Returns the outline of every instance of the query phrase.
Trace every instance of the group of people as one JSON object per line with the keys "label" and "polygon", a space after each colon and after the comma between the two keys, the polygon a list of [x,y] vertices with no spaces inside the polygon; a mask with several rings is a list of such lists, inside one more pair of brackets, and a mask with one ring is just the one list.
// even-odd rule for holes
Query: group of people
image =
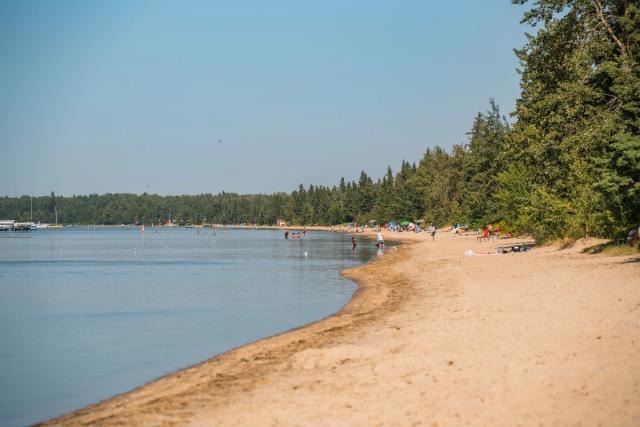
{"label": "group of people", "polygon": [[[385,244],[384,239],[382,232],[379,231],[377,234],[376,242],[375,247],[380,250],[384,249]],[[358,243],[358,242],[353,235],[351,238],[352,248],[352,250],[355,251]]]}
{"label": "group of people", "polygon": [[293,240],[300,239],[305,236],[306,236],[306,230],[294,232],[290,232],[289,230],[285,230],[284,235],[285,240]]}
{"label": "group of people", "polygon": [[500,238],[500,231],[498,227],[494,227],[492,224],[488,224],[482,231],[479,228],[477,231],[477,241],[484,241],[495,240]]}

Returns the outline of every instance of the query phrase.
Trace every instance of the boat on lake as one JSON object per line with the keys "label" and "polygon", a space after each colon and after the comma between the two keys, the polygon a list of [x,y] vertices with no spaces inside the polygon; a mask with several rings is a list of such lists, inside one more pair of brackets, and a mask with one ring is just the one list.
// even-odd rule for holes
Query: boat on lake
{"label": "boat on lake", "polygon": [[15,228],[16,221],[14,220],[0,220],[0,231],[13,231]]}
{"label": "boat on lake", "polygon": [[36,230],[36,224],[32,222],[15,222],[14,227],[14,231],[29,231]]}

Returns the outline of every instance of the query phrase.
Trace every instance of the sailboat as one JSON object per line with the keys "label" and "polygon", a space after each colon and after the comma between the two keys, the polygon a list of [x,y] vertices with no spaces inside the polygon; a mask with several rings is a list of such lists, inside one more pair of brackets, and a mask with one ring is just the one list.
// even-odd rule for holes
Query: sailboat
{"label": "sailboat", "polygon": [[60,229],[64,228],[63,225],[58,225],[57,207],[58,206],[54,206],[55,214],[55,225],[50,225],[49,228]]}
{"label": "sailboat", "polygon": [[32,229],[40,230],[41,229],[45,229],[49,228],[49,224],[45,223],[44,224],[40,222],[36,223],[33,223],[33,197],[31,197],[31,218]]}

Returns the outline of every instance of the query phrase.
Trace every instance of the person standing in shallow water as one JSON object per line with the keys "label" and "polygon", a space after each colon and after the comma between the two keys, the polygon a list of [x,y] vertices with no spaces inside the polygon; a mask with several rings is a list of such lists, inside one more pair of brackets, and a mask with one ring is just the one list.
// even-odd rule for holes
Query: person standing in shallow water
{"label": "person standing in shallow water", "polygon": [[289,232],[287,229],[284,233],[284,238],[288,240]]}
{"label": "person standing in shallow water", "polygon": [[352,250],[354,251],[356,250],[357,242],[355,238],[356,237],[352,237],[351,241],[352,243]]}

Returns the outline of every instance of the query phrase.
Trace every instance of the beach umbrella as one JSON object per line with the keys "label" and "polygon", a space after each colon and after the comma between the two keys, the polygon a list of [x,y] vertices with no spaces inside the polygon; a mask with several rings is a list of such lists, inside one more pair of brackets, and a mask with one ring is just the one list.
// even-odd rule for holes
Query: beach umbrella
{"label": "beach umbrella", "polygon": [[401,226],[405,226],[410,224],[411,222],[408,220],[404,220],[400,222],[399,225]]}

